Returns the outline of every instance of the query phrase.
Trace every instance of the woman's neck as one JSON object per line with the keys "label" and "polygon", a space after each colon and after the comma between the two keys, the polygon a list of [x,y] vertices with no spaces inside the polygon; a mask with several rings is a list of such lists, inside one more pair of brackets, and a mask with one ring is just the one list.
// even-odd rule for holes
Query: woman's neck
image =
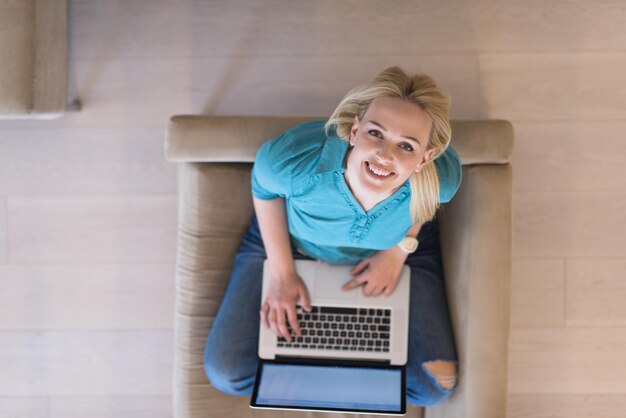
{"label": "woman's neck", "polygon": [[[344,178],[349,189],[357,201],[366,212],[374,207],[379,203],[386,199],[393,194],[395,190],[376,195],[370,193],[362,192],[358,186],[358,178],[352,178],[352,174],[346,169],[344,172]],[[347,166],[347,162],[352,150],[350,147],[346,153],[344,164],[345,169]]]}
{"label": "woman's neck", "polygon": [[347,170],[344,173],[344,178],[348,187],[357,201],[366,212],[371,209],[379,203],[391,196],[396,190],[379,195],[373,195],[370,193],[363,193],[360,191],[358,186],[354,187],[358,182],[351,179],[349,174]]}

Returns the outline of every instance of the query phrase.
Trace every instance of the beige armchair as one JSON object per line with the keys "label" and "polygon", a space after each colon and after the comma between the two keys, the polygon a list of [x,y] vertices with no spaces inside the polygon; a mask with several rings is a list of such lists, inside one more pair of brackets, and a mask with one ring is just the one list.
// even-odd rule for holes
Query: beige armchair
{"label": "beige armchair", "polygon": [[79,110],[78,100],[67,106],[68,45],[67,0],[0,0],[0,119],[48,119],[62,116],[66,110]]}
{"label": "beige armchair", "polygon": [[[177,418],[269,416],[274,417],[323,417],[323,413],[250,410],[248,406],[249,399],[225,395],[212,388],[203,371],[203,351],[207,337],[228,281],[235,254],[253,210],[250,188],[250,169],[258,148],[264,142],[296,124],[316,118],[174,116],[170,121],[165,146],[166,159],[179,164],[179,202],[176,312],[175,327],[174,414]],[[509,162],[513,145],[512,125],[505,121],[453,121],[453,144],[463,162],[463,180],[460,190],[450,203],[443,205],[440,219],[442,248],[449,303],[459,358],[459,384],[451,398],[442,405],[426,408],[409,407],[408,416],[419,417],[425,412],[426,417],[465,418],[502,418],[506,416],[507,374],[510,298],[511,250],[511,201],[512,177]]]}

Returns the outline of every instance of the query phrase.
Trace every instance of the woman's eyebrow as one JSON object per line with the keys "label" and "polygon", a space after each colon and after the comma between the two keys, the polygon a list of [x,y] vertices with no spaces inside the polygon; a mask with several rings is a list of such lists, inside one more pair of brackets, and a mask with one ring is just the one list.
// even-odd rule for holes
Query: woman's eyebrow
{"label": "woman's eyebrow", "polygon": [[[379,123],[373,120],[370,120],[369,123],[371,123],[377,126],[382,129],[385,133],[386,132],[386,128]],[[421,146],[421,142],[417,139],[411,136],[403,135],[402,136],[402,137],[413,141],[416,142]]]}

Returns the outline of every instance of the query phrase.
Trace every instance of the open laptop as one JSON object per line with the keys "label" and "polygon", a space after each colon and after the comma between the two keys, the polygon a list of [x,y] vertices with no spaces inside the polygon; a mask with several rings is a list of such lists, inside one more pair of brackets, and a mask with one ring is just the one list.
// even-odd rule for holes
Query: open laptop
{"label": "open laptop", "polygon": [[[404,265],[396,288],[392,296],[364,297],[361,286],[344,293],[340,288],[351,279],[350,272],[353,266],[338,266],[310,260],[295,260],[296,269],[306,284],[311,298],[312,311],[308,313],[298,306],[298,319],[303,335],[289,343],[276,337],[273,331],[261,324],[259,342],[259,364],[250,407],[259,408],[404,415],[406,411],[405,383],[408,340],[410,269]],[[264,266],[262,299],[264,301],[270,278],[267,260]]]}

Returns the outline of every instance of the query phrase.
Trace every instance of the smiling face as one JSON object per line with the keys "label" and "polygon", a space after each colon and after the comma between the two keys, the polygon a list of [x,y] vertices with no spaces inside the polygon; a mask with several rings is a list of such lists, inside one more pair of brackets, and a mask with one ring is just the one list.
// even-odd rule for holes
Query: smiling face
{"label": "smiling face", "polygon": [[357,199],[365,206],[370,207],[388,197],[401,187],[413,172],[418,172],[434,157],[435,149],[428,149],[430,132],[432,128],[431,118],[417,105],[404,99],[392,97],[382,97],[373,100],[362,119],[355,118],[350,134],[350,144],[354,146],[348,151],[345,177],[350,188]]}

